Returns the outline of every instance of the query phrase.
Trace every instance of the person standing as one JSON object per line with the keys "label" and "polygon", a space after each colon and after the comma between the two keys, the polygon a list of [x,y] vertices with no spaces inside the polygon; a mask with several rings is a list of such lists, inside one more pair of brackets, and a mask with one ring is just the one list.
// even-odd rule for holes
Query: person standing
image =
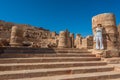
{"label": "person standing", "polygon": [[94,40],[96,43],[96,49],[99,50],[100,48],[100,50],[104,49],[103,42],[103,38],[102,34],[103,30],[102,24],[97,24],[97,26],[95,30],[96,34],[95,32]]}

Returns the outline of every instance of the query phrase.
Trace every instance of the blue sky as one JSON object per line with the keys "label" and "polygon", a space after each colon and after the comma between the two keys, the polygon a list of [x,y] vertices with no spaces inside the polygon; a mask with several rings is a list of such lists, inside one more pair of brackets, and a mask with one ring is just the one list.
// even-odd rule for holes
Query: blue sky
{"label": "blue sky", "polygon": [[10,22],[26,24],[29,24],[35,26],[42,27],[51,31],[57,31],[55,32],[59,33],[59,31],[67,29],[72,33],[78,33],[82,35],[83,36],[92,35],[91,22],[91,17],[101,13],[105,13],[110,12],[115,14],[116,16],[116,18],[117,26],[120,22],[120,8],[119,3],[120,5],[120,0],[0,0],[0,20],[4,20]]}

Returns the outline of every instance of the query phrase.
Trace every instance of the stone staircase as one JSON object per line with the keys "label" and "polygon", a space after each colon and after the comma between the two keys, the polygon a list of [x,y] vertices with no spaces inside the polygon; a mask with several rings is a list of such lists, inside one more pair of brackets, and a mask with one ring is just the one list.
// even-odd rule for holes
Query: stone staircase
{"label": "stone staircase", "polygon": [[113,66],[111,66],[107,65],[107,63],[103,61],[101,61],[101,58],[97,58],[97,57],[86,50],[82,49],[83,50],[77,49],[46,49],[28,48],[3,48],[0,54],[0,80],[120,80],[120,73],[119,71],[115,71]]}

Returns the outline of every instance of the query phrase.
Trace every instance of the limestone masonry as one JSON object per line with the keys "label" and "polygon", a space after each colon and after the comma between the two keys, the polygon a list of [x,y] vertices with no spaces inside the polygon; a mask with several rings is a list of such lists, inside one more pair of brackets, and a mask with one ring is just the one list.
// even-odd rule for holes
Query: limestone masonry
{"label": "limestone masonry", "polygon": [[79,34],[76,34],[76,38],[74,34],[75,33],[70,33],[68,30],[62,31],[61,30],[59,34],[58,34],[55,32],[51,32],[48,30],[41,28],[34,27],[29,25],[21,24],[7,23],[9,22],[0,21],[0,46],[15,47],[21,47],[19,46],[27,47],[31,47],[48,48],[84,48],[88,49],[86,48],[92,49],[93,47],[93,39],[91,37],[93,36],[84,38]]}
{"label": "limestone masonry", "polygon": [[[38,28],[30,25],[20,24],[16,24],[8,22],[2,21],[1,19],[0,24],[0,46],[3,47],[7,46],[8,47],[30,47],[47,48],[71,48],[88,49],[94,49],[95,43],[93,40],[93,38],[95,34],[95,29],[97,24],[102,24],[103,28],[103,43],[106,51],[104,52],[106,53],[110,51],[108,50],[118,53],[118,51],[120,47],[120,26],[117,27],[116,23],[116,19],[114,14],[110,13],[102,13],[104,14],[99,14],[95,16],[92,17],[92,24],[93,36],[88,36],[84,38],[79,34],[74,35],[74,33],[70,33],[68,30],[60,31],[60,33],[58,34],[55,32],[51,32],[48,30],[42,28]],[[118,54],[115,55],[118,56]]]}

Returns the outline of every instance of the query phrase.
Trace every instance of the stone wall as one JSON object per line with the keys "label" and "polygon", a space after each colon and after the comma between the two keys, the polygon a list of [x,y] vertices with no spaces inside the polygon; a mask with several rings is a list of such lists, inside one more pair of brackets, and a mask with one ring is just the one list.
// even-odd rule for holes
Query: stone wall
{"label": "stone wall", "polygon": [[[23,46],[30,46],[30,44],[32,48],[32,46],[36,47],[40,47],[44,45],[44,47],[47,46],[47,48],[49,44],[49,46],[52,45],[50,46],[57,45],[58,45],[57,39],[56,39],[58,35],[58,34],[55,33],[57,32],[51,32],[48,30],[41,28],[43,27],[38,28],[30,25],[22,24],[16,24],[8,22],[2,21],[0,21],[0,42],[7,41],[7,44],[9,43],[10,44],[11,33],[12,27],[12,26],[16,25],[15,26],[23,27],[24,31],[23,29],[24,33],[23,31]],[[6,44],[4,45],[5,47],[6,45]],[[52,39],[52,43],[51,41]],[[0,44],[2,45],[4,44]]]}

